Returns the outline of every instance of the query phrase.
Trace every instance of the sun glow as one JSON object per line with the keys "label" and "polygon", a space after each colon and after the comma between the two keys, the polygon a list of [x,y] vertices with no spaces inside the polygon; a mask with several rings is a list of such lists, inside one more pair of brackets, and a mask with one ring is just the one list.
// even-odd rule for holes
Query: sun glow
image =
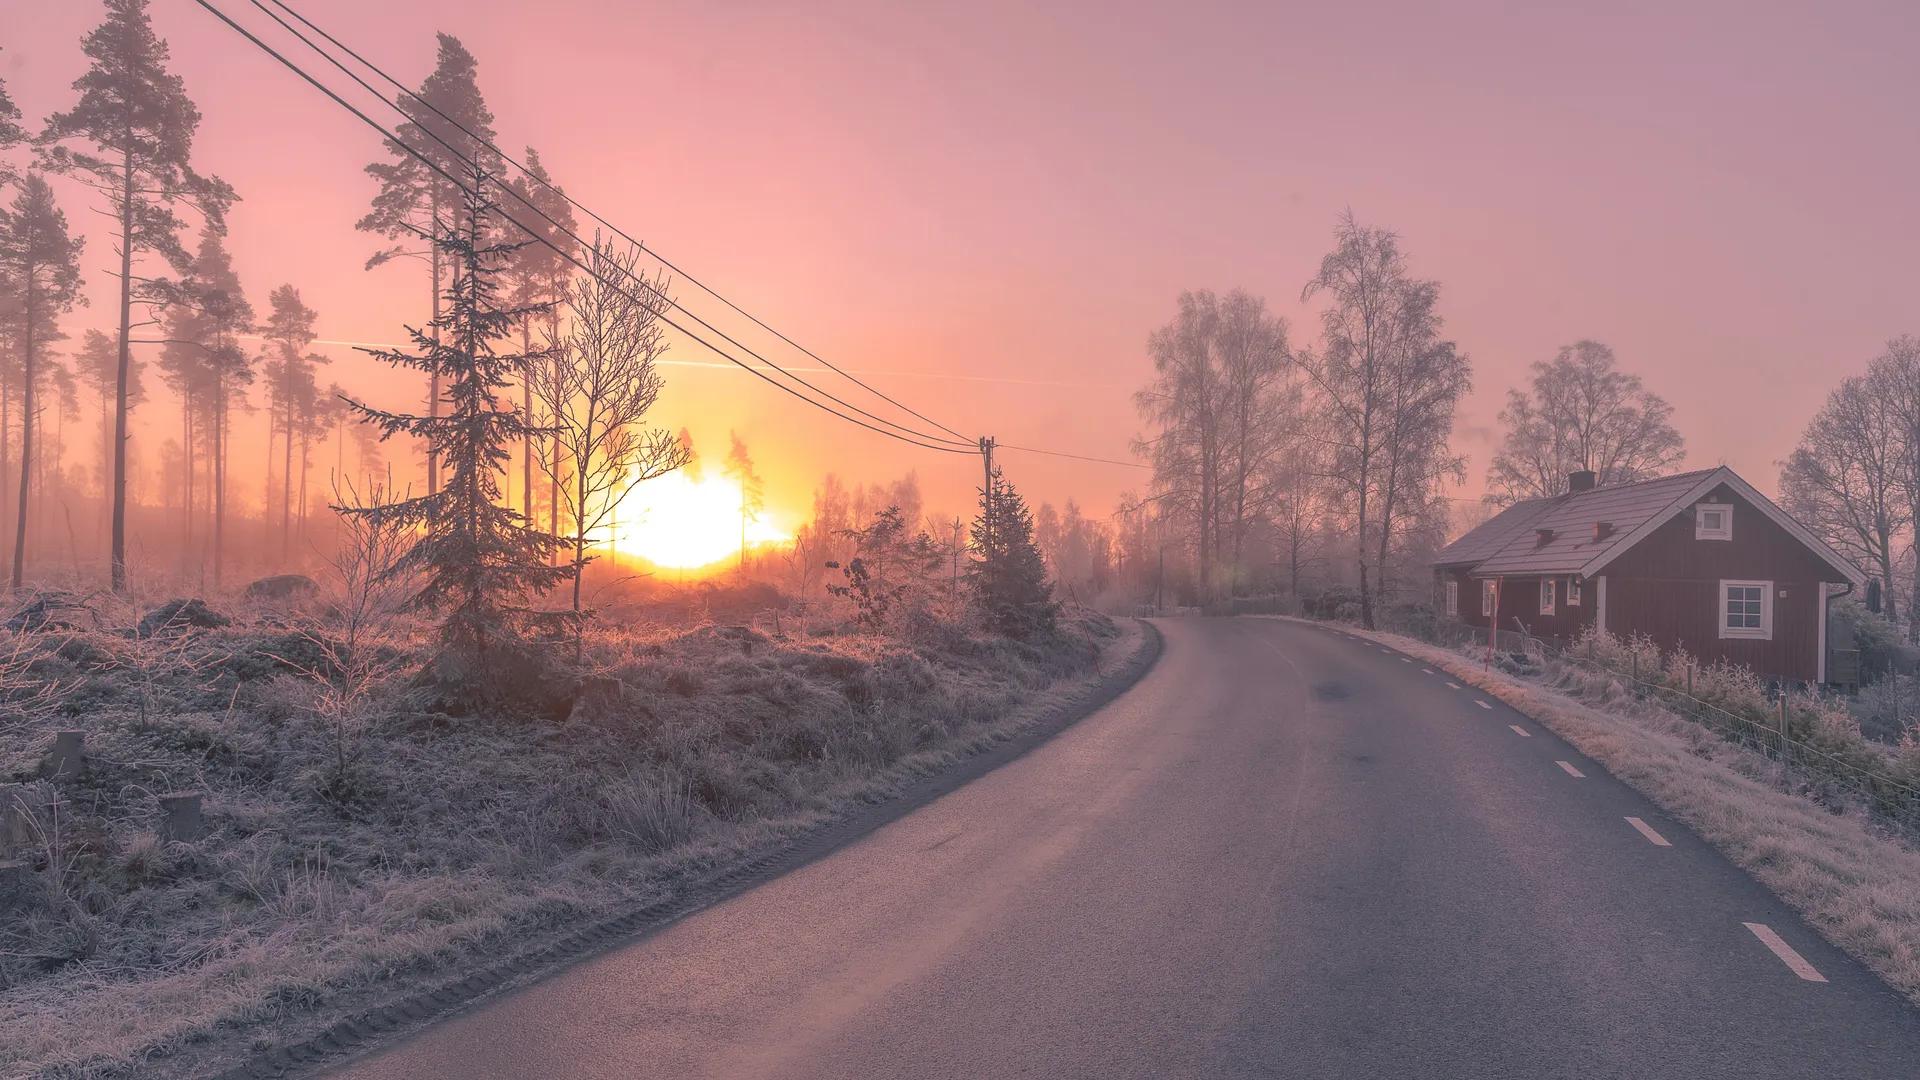
{"label": "sun glow", "polygon": [[[700,569],[738,558],[741,542],[741,488],[732,478],[722,475],[693,475],[682,470],[640,484],[621,505],[612,532],[612,548],[618,555],[673,569]],[[791,540],[791,534],[780,527],[767,510],[746,524],[745,540],[749,551]]]}

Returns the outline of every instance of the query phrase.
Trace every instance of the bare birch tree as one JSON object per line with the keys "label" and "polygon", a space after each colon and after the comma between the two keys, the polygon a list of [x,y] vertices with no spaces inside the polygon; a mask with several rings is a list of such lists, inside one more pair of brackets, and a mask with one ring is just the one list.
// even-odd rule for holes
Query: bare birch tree
{"label": "bare birch tree", "polygon": [[1887,617],[1898,620],[1892,589],[1896,539],[1912,518],[1901,484],[1904,432],[1891,401],[1870,376],[1855,376],[1835,389],[1803,433],[1799,444],[1781,468],[1780,487],[1784,507],[1810,529],[1852,559],[1871,567],[1887,592]]}
{"label": "bare birch tree", "polygon": [[1336,246],[1303,291],[1303,300],[1324,294],[1331,302],[1322,317],[1323,342],[1319,350],[1299,354],[1325,421],[1328,477],[1352,528],[1363,626],[1374,628],[1376,588],[1384,592],[1403,517],[1431,517],[1442,480],[1463,476],[1464,462],[1449,447],[1455,408],[1470,385],[1470,364],[1452,343],[1439,338],[1438,283],[1411,278],[1394,232],[1360,225],[1349,211],[1339,223]]}
{"label": "bare birch tree", "polygon": [[1490,499],[1497,505],[1564,493],[1567,474],[1581,469],[1594,472],[1600,484],[1622,484],[1657,476],[1678,466],[1684,458],[1684,441],[1671,422],[1672,406],[1643,387],[1639,377],[1618,370],[1613,350],[1599,342],[1583,340],[1561,348],[1553,361],[1534,364],[1531,393],[1512,389],[1499,419],[1507,426],[1503,445],[1493,458],[1488,477]]}
{"label": "bare birch tree", "polygon": [[[535,393],[557,451],[542,462],[564,512],[573,567],[572,609],[581,612],[581,571],[590,560],[589,549],[603,538],[620,503],[637,485],[680,468],[690,460],[690,449],[670,431],[642,426],[664,385],[656,363],[668,347],[661,315],[667,304],[667,281],[635,271],[639,252],[622,252],[598,237],[586,260],[592,272],[578,276],[567,288],[564,300],[571,320],[566,336],[552,346],[565,352],[567,362],[531,365]],[[582,640],[576,635],[576,657]]]}

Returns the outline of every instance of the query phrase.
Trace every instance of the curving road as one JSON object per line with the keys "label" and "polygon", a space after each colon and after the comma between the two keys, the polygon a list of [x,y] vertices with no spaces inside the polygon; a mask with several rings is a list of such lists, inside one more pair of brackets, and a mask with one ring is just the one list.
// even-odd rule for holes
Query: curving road
{"label": "curving road", "polygon": [[1044,746],[825,859],[331,1073],[355,1080],[462,1078],[1069,1078],[1262,1077],[1899,1078],[1920,1076],[1920,1014],[1692,834],[1533,722],[1395,654],[1323,628],[1262,619],[1166,620],[1164,658],[1135,689]]}

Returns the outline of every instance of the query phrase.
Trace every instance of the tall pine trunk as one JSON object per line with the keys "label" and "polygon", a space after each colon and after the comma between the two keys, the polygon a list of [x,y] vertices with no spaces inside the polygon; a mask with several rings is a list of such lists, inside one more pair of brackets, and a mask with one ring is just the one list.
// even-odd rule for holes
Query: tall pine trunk
{"label": "tall pine trunk", "polygon": [[132,246],[135,235],[134,172],[131,145],[123,151],[123,183],[120,202],[121,260],[119,310],[120,319],[116,385],[112,507],[110,553],[112,591],[123,594],[127,587],[126,560],[126,459],[129,395],[132,282]]}
{"label": "tall pine trunk", "polygon": [[31,485],[35,398],[35,334],[32,272],[29,268],[23,300],[25,307],[23,342],[23,369],[21,475],[11,572],[11,588],[18,590],[23,584],[25,549],[28,529],[29,491]]}

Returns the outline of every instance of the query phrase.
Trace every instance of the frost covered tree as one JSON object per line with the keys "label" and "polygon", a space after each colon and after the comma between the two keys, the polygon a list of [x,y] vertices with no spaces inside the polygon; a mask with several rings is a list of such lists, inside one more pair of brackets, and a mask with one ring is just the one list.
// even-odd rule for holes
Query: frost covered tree
{"label": "frost covered tree", "polygon": [[986,627],[1010,637],[1027,638],[1053,630],[1059,606],[1053,598],[1044,557],[1035,542],[1033,516],[1020,495],[996,468],[982,492],[981,509],[972,526],[974,553],[964,575],[973,606]]}
{"label": "frost covered tree", "polygon": [[1847,556],[1872,569],[1886,591],[1888,620],[1897,622],[1897,608],[1892,590],[1897,539],[1909,523],[1911,512],[1902,490],[1904,430],[1892,400],[1870,375],[1845,379],[1806,427],[1796,448],[1781,466],[1780,485],[1783,506],[1801,522]]}
{"label": "frost covered tree", "polygon": [[111,583],[116,592],[126,589],[126,544],[127,452],[132,308],[163,294],[151,280],[136,277],[135,266],[145,254],[157,255],[182,274],[193,261],[177,236],[183,224],[176,211],[183,204],[194,207],[210,227],[218,227],[235,195],[223,181],[198,174],[190,164],[192,141],[200,116],[178,77],[167,70],[168,46],[153,33],[146,0],[105,0],[106,20],[83,39],[83,51],[93,64],[73,85],[80,97],[72,109],[52,115],[39,139],[47,168],[76,178],[103,198],[116,228],[119,321],[111,523]]}
{"label": "frost covered tree", "polygon": [[1436,519],[1442,479],[1461,477],[1465,463],[1449,446],[1456,406],[1470,385],[1470,364],[1453,343],[1440,338],[1439,284],[1411,277],[1395,233],[1360,225],[1349,212],[1340,221],[1335,249],[1324,258],[1319,272],[1303,290],[1303,301],[1323,294],[1331,301],[1322,316],[1322,346],[1297,358],[1315,393],[1327,452],[1325,468],[1355,551],[1363,626],[1373,629],[1376,593],[1388,587],[1389,571],[1413,534],[1405,526]]}
{"label": "frost covered tree", "polygon": [[21,359],[22,413],[19,493],[11,567],[11,588],[22,588],[29,526],[30,493],[35,475],[36,426],[42,407],[36,394],[50,374],[47,363],[51,345],[64,337],[58,322],[79,300],[81,238],[70,235],[66,219],[44,177],[29,175],[11,206],[0,211],[0,288],[9,300],[0,310],[5,322],[3,329]]}
{"label": "frost covered tree", "polygon": [[1592,470],[1601,485],[1628,483],[1660,475],[1678,466],[1684,458],[1684,439],[1671,423],[1672,408],[1663,398],[1645,389],[1638,376],[1619,371],[1613,351],[1601,342],[1583,340],[1561,348],[1553,361],[1534,364],[1530,392],[1511,390],[1500,418],[1506,429],[1503,444],[1492,460],[1488,475],[1489,499],[1497,505],[1565,493],[1568,473]]}
{"label": "frost covered tree", "polygon": [[[368,270],[400,256],[424,258],[430,267],[431,328],[441,323],[442,284],[448,269],[439,239],[463,208],[462,185],[448,177],[461,178],[476,165],[491,176],[499,171],[495,156],[484,144],[494,143],[493,117],[478,87],[476,59],[456,37],[438,34],[436,67],[417,92],[401,94],[395,103],[409,118],[394,130],[395,139],[384,143],[390,159],[369,164],[365,171],[379,183],[371,208],[355,227],[402,243],[377,252],[367,263]],[[429,374],[427,416],[438,417],[444,400],[438,374]],[[428,492],[439,489],[439,454],[426,447]],[[424,250],[407,250],[415,239],[427,242]]]}
{"label": "frost covered tree", "polygon": [[374,525],[398,524],[414,537],[391,572],[421,574],[421,586],[408,598],[408,607],[440,615],[439,650],[428,668],[429,677],[465,705],[483,704],[527,688],[510,682],[532,662],[528,632],[553,618],[532,608],[530,601],[575,573],[574,565],[550,565],[559,541],[502,504],[500,480],[513,445],[526,434],[527,419],[502,397],[528,362],[526,356],[497,352],[523,318],[539,312],[502,304],[501,276],[516,246],[500,240],[498,209],[488,189],[494,182],[481,163],[469,163],[459,214],[433,243],[455,272],[443,298],[443,313],[430,327],[410,329],[415,351],[363,350],[396,367],[422,372],[446,389],[447,412],[432,409],[425,415],[384,410],[355,401],[350,406],[386,436],[406,435],[423,439],[438,463],[444,483],[422,496],[374,505],[335,507],[342,514],[368,516]]}

